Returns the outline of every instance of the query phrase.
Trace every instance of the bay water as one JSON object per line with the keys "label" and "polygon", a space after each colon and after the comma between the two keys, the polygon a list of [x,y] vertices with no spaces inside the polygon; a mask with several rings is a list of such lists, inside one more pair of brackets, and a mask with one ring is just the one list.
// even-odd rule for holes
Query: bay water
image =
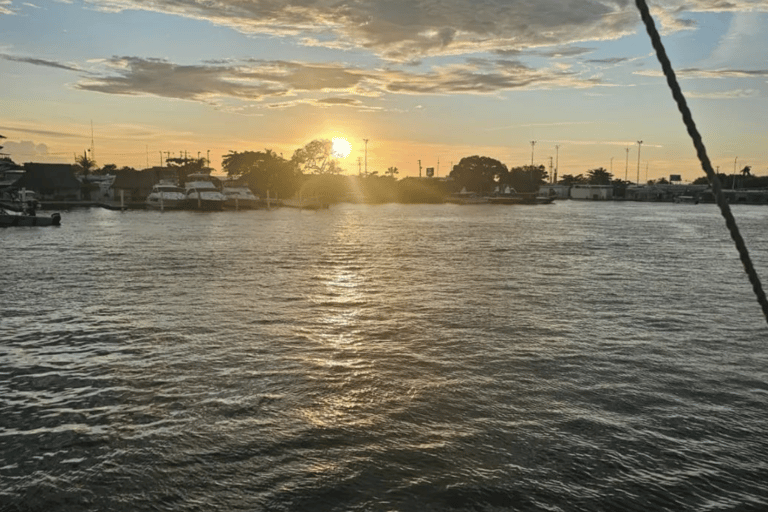
{"label": "bay water", "polygon": [[[209,213],[84,209],[62,212],[62,227],[3,229],[0,236],[0,511],[160,510],[337,511],[513,510],[572,511],[627,510],[714,511],[768,510],[768,330],[723,221],[714,205],[561,201],[542,206],[338,205],[318,212],[288,209]],[[760,276],[768,282],[768,207],[734,205],[734,213]]]}

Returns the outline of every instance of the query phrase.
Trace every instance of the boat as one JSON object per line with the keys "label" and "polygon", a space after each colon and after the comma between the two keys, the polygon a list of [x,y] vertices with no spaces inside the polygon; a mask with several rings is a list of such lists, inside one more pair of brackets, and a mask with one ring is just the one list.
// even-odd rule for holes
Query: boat
{"label": "boat", "polygon": [[253,209],[261,207],[262,203],[258,197],[254,195],[250,189],[246,186],[230,185],[225,184],[222,188],[222,192],[226,198],[225,203],[225,207],[229,209]]}
{"label": "boat", "polygon": [[534,192],[518,192],[508,186],[503,193],[494,195],[488,199],[491,204],[523,204],[527,205],[536,204],[550,204],[555,200],[555,196],[546,196],[538,195]]}
{"label": "boat", "polygon": [[479,195],[474,192],[468,192],[465,187],[460,192],[451,194],[446,198],[446,202],[454,204],[467,205],[482,204],[486,204],[490,202],[490,198],[487,196]]}
{"label": "boat", "polygon": [[0,227],[27,226],[59,226],[61,223],[61,215],[58,213],[54,213],[49,216],[37,216],[34,207],[19,212],[4,208],[0,208]]}
{"label": "boat", "polygon": [[209,173],[202,173],[190,174],[185,185],[185,199],[182,206],[187,209],[209,211],[219,211],[223,209],[226,200],[226,196],[220,192],[214,183]]}
{"label": "boat", "polygon": [[186,195],[186,190],[171,183],[160,182],[154,185],[151,192],[145,201],[147,206],[151,208],[166,209],[179,209],[185,207]]}

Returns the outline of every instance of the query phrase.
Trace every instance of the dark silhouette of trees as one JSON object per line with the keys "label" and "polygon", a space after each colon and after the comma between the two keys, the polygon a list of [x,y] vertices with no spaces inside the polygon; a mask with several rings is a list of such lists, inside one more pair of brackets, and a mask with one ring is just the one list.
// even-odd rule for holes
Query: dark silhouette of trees
{"label": "dark silhouette of trees", "polygon": [[96,167],[96,162],[87,155],[87,152],[84,152],[83,155],[77,156],[75,160],[77,166],[80,172],[84,177],[89,175]]}
{"label": "dark silhouette of trees", "polygon": [[558,180],[558,184],[564,185],[571,186],[575,184],[583,184],[587,181],[585,177],[581,174],[577,175],[565,174]]}
{"label": "dark silhouette of trees", "polygon": [[96,170],[95,169],[94,174],[104,175],[111,174],[115,174],[117,170],[117,166],[114,164],[107,164]]}
{"label": "dark silhouette of trees", "polygon": [[587,174],[587,183],[595,185],[610,185],[613,175],[608,171],[601,167],[595,169],[589,170]]}
{"label": "dark silhouette of trees", "polygon": [[507,167],[499,161],[489,157],[472,156],[462,158],[458,164],[454,166],[452,170],[449,174],[449,178],[452,178],[456,192],[466,187],[466,190],[482,194],[486,194],[492,192],[497,184],[504,180],[508,173]]}
{"label": "dark silhouette of trees", "polygon": [[502,184],[509,186],[518,192],[523,193],[537,192],[540,186],[547,183],[548,173],[543,165],[535,166],[525,166],[515,167],[511,169],[506,177],[502,179]]}
{"label": "dark silhouette of trees", "polygon": [[327,139],[317,139],[309,143],[303,147],[295,151],[292,157],[291,162],[305,174],[339,174],[343,171],[333,157],[332,148],[332,142]]}
{"label": "dark silhouette of trees", "polygon": [[386,173],[389,177],[394,178],[396,174],[400,173],[397,167],[389,167],[386,172]]}
{"label": "dark silhouette of trees", "polygon": [[205,158],[197,158],[180,157],[176,158],[169,158],[165,160],[168,167],[176,169],[178,181],[180,186],[184,186],[190,174],[204,173],[202,172],[210,173],[211,169],[206,166],[207,162]]}
{"label": "dark silhouette of trees", "polygon": [[232,178],[239,178],[245,181],[251,190],[262,197],[266,197],[268,191],[272,197],[290,197],[298,190],[301,174],[294,163],[285,159],[268,148],[263,151],[255,152],[251,151],[241,152],[231,152],[223,157],[222,164],[223,170]]}

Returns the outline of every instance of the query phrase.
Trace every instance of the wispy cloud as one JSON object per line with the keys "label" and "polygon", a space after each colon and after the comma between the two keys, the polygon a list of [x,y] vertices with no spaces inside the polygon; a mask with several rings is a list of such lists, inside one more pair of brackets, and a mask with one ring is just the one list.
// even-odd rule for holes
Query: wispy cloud
{"label": "wispy cloud", "polygon": [[76,65],[63,63],[51,60],[29,57],[24,57],[16,56],[4,53],[0,53],[0,59],[16,62],[48,67],[71,71],[83,72],[84,70],[80,67]]}
{"label": "wispy cloud", "polygon": [[[759,78],[768,77],[768,69],[753,70],[739,69],[711,69],[689,68],[677,70],[674,72],[678,78]],[[640,70],[634,72],[634,74],[644,76],[664,76],[660,70]]]}
{"label": "wispy cloud", "polygon": [[15,11],[11,8],[12,4],[12,0],[0,0],[0,15],[11,15],[15,14]]}
{"label": "wispy cloud", "polygon": [[759,90],[749,89],[737,89],[735,90],[712,92],[695,92],[695,91],[686,93],[686,96],[691,98],[708,99],[732,99],[751,98],[760,96]]}

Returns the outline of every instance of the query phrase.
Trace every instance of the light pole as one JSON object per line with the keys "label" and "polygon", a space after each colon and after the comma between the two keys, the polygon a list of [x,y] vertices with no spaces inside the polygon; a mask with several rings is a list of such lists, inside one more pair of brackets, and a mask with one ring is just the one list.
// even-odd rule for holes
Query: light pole
{"label": "light pole", "polygon": [[531,167],[533,167],[534,163],[534,149],[536,142],[534,139],[533,141],[531,141],[532,150],[531,159]]}
{"label": "light pole", "polygon": [[637,140],[638,148],[638,152],[637,173],[637,178],[636,183],[639,187],[639,182],[640,162],[640,154],[641,148],[643,141],[642,140],[638,141]]}
{"label": "light pole", "polygon": [[368,176],[367,165],[367,147],[369,140],[370,139],[363,139],[365,143],[365,176]]}
{"label": "light pole", "polygon": [[624,181],[626,182],[628,178],[628,161],[629,147],[627,147],[625,148],[626,152],[625,172],[625,179]]}
{"label": "light pole", "polygon": [[553,183],[557,185],[557,175],[559,167],[559,145],[555,145],[556,151],[556,159],[554,173],[554,179]]}

